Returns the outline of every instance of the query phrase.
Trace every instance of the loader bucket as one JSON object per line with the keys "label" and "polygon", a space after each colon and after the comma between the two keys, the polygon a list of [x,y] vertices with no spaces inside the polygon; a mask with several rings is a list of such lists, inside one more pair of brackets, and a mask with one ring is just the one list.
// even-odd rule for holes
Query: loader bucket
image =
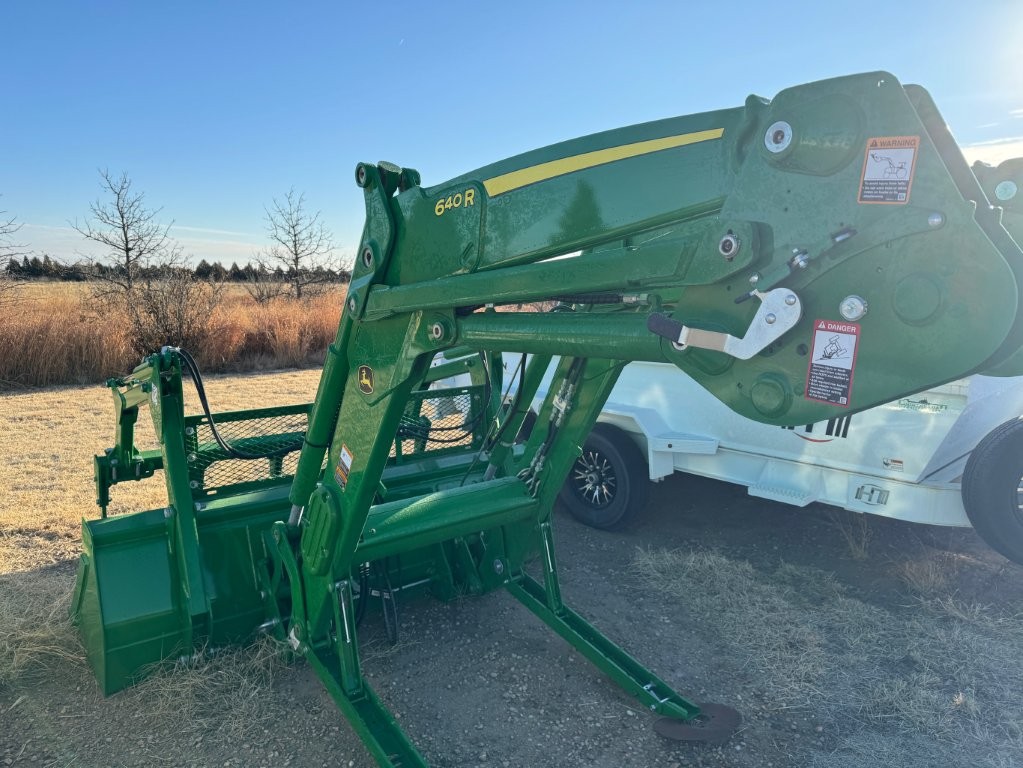
{"label": "loader bucket", "polygon": [[73,610],[79,624],[89,663],[104,693],[110,694],[130,685],[140,669],[180,651],[186,646],[167,535],[167,523],[160,509],[105,521],[101,527],[87,521],[83,526],[83,545]]}
{"label": "loader bucket", "polygon": [[[111,381],[117,419],[117,446],[96,459],[97,498],[105,508],[113,484],[163,473],[168,495],[167,507],[115,516],[83,521],[83,547],[72,608],[90,664],[105,695],[131,685],[160,664],[187,658],[205,649],[243,642],[259,631],[279,632],[292,598],[286,586],[272,579],[271,527],[288,518],[291,506],[288,496],[310,408],[309,404],[209,415],[184,416],[182,404],[181,370],[173,355],[155,355],[129,377]],[[483,386],[470,385],[423,392],[413,397],[391,451],[391,469],[380,489],[380,532],[374,551],[386,551],[385,536],[395,499],[426,494],[462,475],[464,464],[456,458],[480,447],[482,419],[468,419],[479,426],[455,443],[426,441],[417,430],[419,424],[461,423],[485,407]],[[456,595],[450,581],[426,578],[437,571],[437,550],[404,551],[394,578],[432,583],[432,590],[442,598]],[[138,450],[133,436],[139,408],[149,405],[160,440],[159,450]],[[242,455],[232,457],[212,433],[211,419],[231,449]],[[376,578],[387,584],[386,563],[373,569]],[[420,459],[425,456],[438,466],[424,467]]]}
{"label": "loader bucket", "polygon": [[[287,516],[287,487],[276,491],[265,491],[211,503],[195,521],[196,541],[194,547],[177,536],[169,507],[83,523],[83,546],[73,611],[80,626],[88,660],[106,695],[131,685],[158,662],[190,656],[204,646],[217,647],[246,640],[264,620],[265,611],[258,574],[260,561],[267,557],[262,536],[274,522]],[[191,548],[197,555],[208,610],[196,611],[180,556]]]}

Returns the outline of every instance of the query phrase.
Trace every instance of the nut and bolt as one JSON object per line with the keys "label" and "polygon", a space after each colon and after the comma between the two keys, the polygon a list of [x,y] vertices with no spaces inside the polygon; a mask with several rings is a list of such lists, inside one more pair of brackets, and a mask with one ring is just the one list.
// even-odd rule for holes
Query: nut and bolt
{"label": "nut and bolt", "polygon": [[793,249],[793,256],[790,262],[792,267],[800,269],[805,269],[809,262],[809,257],[807,251],[800,249]]}
{"label": "nut and bolt", "polygon": [[495,559],[493,563],[493,567],[494,571],[497,575],[502,575],[505,569],[504,562],[500,559]]}
{"label": "nut and bolt", "polygon": [[731,261],[739,249],[741,242],[735,235],[730,232],[719,241],[719,252],[726,260]]}
{"label": "nut and bolt", "polygon": [[862,297],[855,295],[851,295],[843,299],[839,307],[840,313],[845,320],[850,321],[855,321],[859,320],[867,313],[868,303]]}
{"label": "nut and bolt", "polygon": [[436,341],[444,340],[445,334],[445,327],[439,322],[434,322],[429,329],[429,334],[430,338]]}
{"label": "nut and bolt", "polygon": [[749,284],[755,286],[760,281],[761,277],[760,273],[755,272],[749,276]]}
{"label": "nut and bolt", "polygon": [[773,153],[779,153],[787,149],[792,140],[793,133],[791,125],[784,121],[777,121],[770,126],[767,130],[764,137],[764,143],[767,150]]}

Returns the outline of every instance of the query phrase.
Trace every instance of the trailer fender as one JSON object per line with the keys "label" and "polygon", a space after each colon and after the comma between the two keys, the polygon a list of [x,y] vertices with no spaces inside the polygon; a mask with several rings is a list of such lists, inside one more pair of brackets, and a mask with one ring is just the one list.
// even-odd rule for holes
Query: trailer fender
{"label": "trailer fender", "polygon": [[632,436],[641,449],[645,451],[649,479],[656,482],[662,480],[676,472],[675,455],[681,453],[711,455],[717,453],[720,441],[716,438],[678,432],[671,429],[657,410],[651,408],[631,406],[609,400],[602,412],[599,421],[610,425]]}

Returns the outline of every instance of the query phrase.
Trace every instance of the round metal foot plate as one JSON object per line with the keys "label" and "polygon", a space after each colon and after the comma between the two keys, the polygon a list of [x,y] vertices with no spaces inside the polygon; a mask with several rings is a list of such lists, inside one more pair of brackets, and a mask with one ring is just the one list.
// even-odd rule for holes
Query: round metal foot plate
{"label": "round metal foot plate", "polygon": [[654,722],[654,729],[659,735],[672,740],[718,744],[726,741],[742,723],[742,717],[738,711],[725,705],[712,703],[699,704],[701,712],[697,718],[687,721],[670,718],[660,718]]}

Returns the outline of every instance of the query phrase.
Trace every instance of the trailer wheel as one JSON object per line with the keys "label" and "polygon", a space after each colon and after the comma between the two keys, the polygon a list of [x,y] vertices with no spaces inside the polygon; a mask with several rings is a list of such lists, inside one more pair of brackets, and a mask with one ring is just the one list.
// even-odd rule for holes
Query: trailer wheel
{"label": "trailer wheel", "polygon": [[973,451],[967,463],[962,482],[962,496],[966,513],[976,531],[987,544],[1010,560],[1023,564],[1023,476],[1023,419],[1013,419],[1000,425],[983,438]]}
{"label": "trailer wheel", "polygon": [[646,464],[641,453],[629,436],[622,430],[603,424],[597,424],[585,442],[582,453],[573,466],[559,496],[560,501],[577,520],[592,527],[608,530],[620,527],[633,518],[646,505],[649,484]]}

